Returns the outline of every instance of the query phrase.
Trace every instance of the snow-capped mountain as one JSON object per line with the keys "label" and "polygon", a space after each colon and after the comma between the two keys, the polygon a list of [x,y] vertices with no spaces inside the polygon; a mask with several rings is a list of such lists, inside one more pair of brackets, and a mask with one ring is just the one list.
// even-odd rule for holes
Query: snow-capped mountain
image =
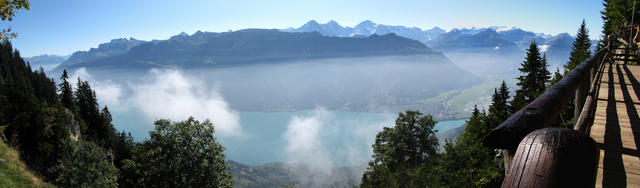
{"label": "snow-capped mountain", "polygon": [[290,32],[318,32],[324,36],[347,37],[352,37],[369,36],[374,34],[383,35],[393,33],[399,36],[419,41],[424,43],[436,37],[445,32],[442,28],[435,27],[429,30],[425,30],[415,27],[395,26],[389,25],[377,24],[369,20],[366,20],[358,24],[354,27],[345,27],[332,20],[322,25],[314,20],[312,20],[297,28],[282,29],[281,31]]}
{"label": "snow-capped mountain", "polygon": [[568,60],[568,56],[571,49],[571,45],[574,39],[571,35],[564,33],[554,36],[547,34],[523,30],[514,26],[509,27],[505,26],[501,26],[461,28],[455,28],[447,32],[441,28],[437,27],[427,30],[415,27],[396,26],[379,24],[366,20],[353,27],[345,27],[332,20],[324,24],[312,20],[298,28],[291,28],[280,30],[287,32],[317,32],[324,36],[345,37],[366,37],[374,34],[381,35],[393,33],[399,36],[419,41],[432,48],[443,52],[477,52],[489,54],[501,55],[510,54],[519,56],[526,51],[532,41],[536,41],[537,44],[547,55],[551,64],[562,64]]}

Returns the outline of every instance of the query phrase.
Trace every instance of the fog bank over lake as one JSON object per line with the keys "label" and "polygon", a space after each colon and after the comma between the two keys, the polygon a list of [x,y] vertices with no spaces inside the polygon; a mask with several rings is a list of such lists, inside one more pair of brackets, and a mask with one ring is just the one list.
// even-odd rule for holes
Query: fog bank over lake
{"label": "fog bank over lake", "polygon": [[[371,149],[376,134],[384,127],[393,126],[398,114],[336,111],[328,111],[320,108],[315,110],[307,110],[288,112],[239,112],[239,123],[243,129],[245,135],[241,137],[222,137],[218,138],[226,148],[225,153],[229,159],[250,165],[259,165],[270,162],[291,162],[304,163],[316,161],[325,161],[326,165],[338,166],[351,165],[360,165],[365,163],[370,159]],[[148,131],[153,130],[153,119],[146,119],[141,112],[114,113],[114,124],[118,130],[130,131],[136,140],[143,140],[148,138]],[[466,120],[451,120],[439,121],[435,128],[440,133],[463,125]],[[295,132],[298,131],[308,131],[316,128],[316,132],[311,133]],[[303,157],[310,154],[315,154],[314,157]]]}
{"label": "fog bank over lake", "polygon": [[[328,169],[340,166],[365,164],[371,158],[371,146],[377,133],[384,127],[393,126],[398,113],[407,110],[418,110],[437,119],[451,119],[453,111],[437,101],[425,102],[445,91],[469,87],[482,81],[479,77],[467,72],[445,59],[417,55],[413,56],[397,56],[329,59],[248,65],[219,68],[200,68],[188,69],[166,68],[145,70],[133,69],[100,69],[82,68],[71,71],[71,80],[83,79],[90,82],[101,104],[108,106],[113,115],[113,123],[117,129],[131,132],[137,140],[144,140],[149,130],[153,130],[155,120],[165,118],[180,122],[192,116],[199,120],[210,119],[216,127],[216,136],[226,148],[228,158],[245,164],[258,165],[270,162],[302,163],[319,165],[313,169]],[[441,121],[436,128],[442,132],[463,125],[465,120]]]}

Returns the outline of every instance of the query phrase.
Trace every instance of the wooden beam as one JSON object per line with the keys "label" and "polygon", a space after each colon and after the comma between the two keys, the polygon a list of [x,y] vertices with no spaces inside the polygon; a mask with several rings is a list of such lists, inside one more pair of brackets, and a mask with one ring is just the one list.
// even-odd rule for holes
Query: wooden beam
{"label": "wooden beam", "polygon": [[586,135],[570,129],[562,128],[546,128],[529,133],[519,145],[514,157],[508,174],[505,178],[502,185],[503,188],[507,187],[594,187],[596,179],[600,151],[593,139]]}
{"label": "wooden beam", "polygon": [[499,126],[490,132],[484,139],[483,144],[491,148],[495,148],[515,150],[519,143],[528,134],[539,129],[549,127],[567,103],[571,96],[576,90],[580,84],[589,79],[591,71],[600,57],[604,55],[605,51],[601,50],[580,64],[565,76],[558,83],[551,87],[541,95],[522,109],[511,116]]}

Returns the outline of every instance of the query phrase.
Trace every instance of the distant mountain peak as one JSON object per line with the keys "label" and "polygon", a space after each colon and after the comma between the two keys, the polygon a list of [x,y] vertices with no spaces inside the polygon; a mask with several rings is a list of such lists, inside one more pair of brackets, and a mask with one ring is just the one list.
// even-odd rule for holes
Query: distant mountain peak
{"label": "distant mountain peak", "polygon": [[498,32],[496,30],[490,29],[486,29],[484,30],[479,32],[475,35],[488,35],[486,34],[494,35],[498,35]]}
{"label": "distant mountain peak", "polygon": [[567,38],[573,38],[569,33],[563,32],[564,33],[560,33],[555,37],[560,38],[558,37]]}
{"label": "distant mountain peak", "polygon": [[510,27],[504,26],[494,26],[489,28],[492,29],[498,32],[504,32],[516,30],[520,30],[520,28],[514,26]]}
{"label": "distant mountain peak", "polygon": [[302,26],[307,25],[321,25],[315,20],[311,20],[307,22]]}
{"label": "distant mountain peak", "polygon": [[429,30],[434,31],[446,32],[445,31],[445,30],[437,26],[435,26],[431,29]]}
{"label": "distant mountain peak", "polygon": [[356,28],[361,27],[374,27],[378,24],[375,23],[370,20],[366,20],[364,21],[363,21],[356,25]]}

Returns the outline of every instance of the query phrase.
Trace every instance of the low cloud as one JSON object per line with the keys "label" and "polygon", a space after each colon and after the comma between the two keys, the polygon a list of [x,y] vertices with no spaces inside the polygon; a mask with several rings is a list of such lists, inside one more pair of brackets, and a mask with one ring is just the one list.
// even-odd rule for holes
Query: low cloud
{"label": "low cloud", "polygon": [[540,51],[544,53],[545,52],[549,49],[550,45],[544,44],[546,45],[541,45],[539,46],[540,50]]}
{"label": "low cloud", "polygon": [[109,106],[112,111],[117,111],[124,112],[132,110],[136,110],[140,111],[150,120],[165,118],[175,121],[181,121],[191,116],[199,120],[210,119],[214,124],[217,132],[222,136],[242,136],[243,134],[239,121],[239,117],[238,112],[230,108],[228,103],[218,91],[217,87],[211,87],[199,79],[189,76],[178,70],[161,69],[152,69],[145,75],[141,81],[129,82],[125,85],[121,85],[109,80],[96,80],[85,68],[81,68],[74,71],[71,77],[71,83],[75,86],[78,77],[89,82],[91,86],[95,91],[100,104]]}
{"label": "low cloud", "polygon": [[182,72],[175,70],[162,70],[152,69],[149,74],[147,80],[140,84],[129,84],[133,92],[131,99],[132,104],[143,112],[148,116],[154,118],[168,118],[174,120],[183,120],[190,116],[194,116],[197,119],[210,119],[216,127],[216,130],[226,136],[237,136],[241,135],[241,128],[239,124],[239,117],[238,112],[230,108],[229,105],[220,94],[216,88],[209,88],[205,83],[198,79],[184,75]]}
{"label": "low cloud", "polygon": [[107,105],[111,111],[116,110],[121,110],[125,109],[124,106],[119,106],[122,104],[122,100],[123,89],[122,85],[115,83],[110,80],[99,81],[93,78],[93,76],[87,72],[86,68],[81,68],[74,71],[71,75],[69,79],[70,84],[72,84],[72,87],[76,88],[77,84],[79,78],[90,83],[91,88],[96,92],[96,97],[101,105]]}
{"label": "low cloud", "polygon": [[333,165],[332,161],[331,161],[320,134],[327,129],[326,121],[328,121],[330,114],[325,108],[319,108],[314,111],[313,115],[307,117],[293,116],[288,124],[287,129],[283,136],[287,142],[286,148],[287,160],[288,162],[297,163],[308,163],[323,168],[331,169]]}
{"label": "low cloud", "polygon": [[[375,135],[381,130],[383,126],[390,126],[393,121],[392,117],[378,121],[359,119],[348,119],[340,118],[336,112],[328,111],[324,107],[319,107],[314,110],[312,114],[305,116],[293,116],[288,123],[287,129],[283,136],[286,142],[285,153],[286,163],[302,165],[303,170],[297,170],[299,180],[302,185],[310,187],[327,187],[335,183],[340,184],[345,182],[338,183],[340,178],[344,181],[345,177],[334,177],[336,169],[345,165],[356,167],[350,172],[351,177],[357,182],[364,172],[366,163],[369,160],[372,153],[371,145],[374,141]],[[340,143],[335,143],[334,139],[338,139]]]}

